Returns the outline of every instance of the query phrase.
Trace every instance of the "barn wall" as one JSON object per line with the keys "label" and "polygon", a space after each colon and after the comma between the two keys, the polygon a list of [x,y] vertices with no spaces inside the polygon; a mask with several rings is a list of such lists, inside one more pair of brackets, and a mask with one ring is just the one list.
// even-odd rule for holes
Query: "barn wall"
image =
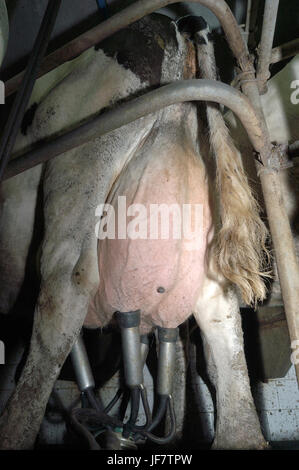
{"label": "barn wall", "polygon": [[[259,382],[253,389],[253,394],[265,437],[269,441],[299,441],[299,396],[294,367],[292,366],[284,378],[270,380],[266,383]],[[202,379],[198,376],[196,382],[196,387],[199,394],[201,403],[200,408],[200,417],[206,428],[205,436],[208,441],[213,438],[213,423],[214,419],[213,404],[209,391]]]}

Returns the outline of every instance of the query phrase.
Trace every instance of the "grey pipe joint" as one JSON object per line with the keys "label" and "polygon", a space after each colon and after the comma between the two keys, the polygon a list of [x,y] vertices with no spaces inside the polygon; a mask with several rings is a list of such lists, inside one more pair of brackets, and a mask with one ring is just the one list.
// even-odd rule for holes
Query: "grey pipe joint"
{"label": "grey pipe joint", "polygon": [[158,395],[171,395],[173,390],[173,383],[175,366],[176,352],[176,343],[178,339],[179,332],[179,328],[164,328],[158,327],[159,352],[158,363],[157,391]]}
{"label": "grey pipe joint", "polygon": [[135,387],[143,383],[143,362],[141,356],[141,347],[139,327],[140,323],[140,311],[138,310],[133,312],[116,312],[116,318],[121,330],[124,371],[126,383],[129,388]]}
{"label": "grey pipe joint", "polygon": [[91,369],[85,346],[84,341],[81,335],[80,335],[77,340],[73,347],[70,355],[74,370],[79,390],[82,392],[90,388],[94,388],[95,386],[94,378]]}

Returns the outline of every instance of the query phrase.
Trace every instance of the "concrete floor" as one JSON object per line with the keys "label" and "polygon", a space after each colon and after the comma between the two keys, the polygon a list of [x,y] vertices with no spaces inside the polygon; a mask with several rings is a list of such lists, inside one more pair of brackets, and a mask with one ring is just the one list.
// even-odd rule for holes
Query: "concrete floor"
{"label": "concrete floor", "polygon": [[[299,396],[294,369],[293,365],[285,376],[279,379],[270,380],[266,383],[258,382],[253,389],[253,393],[265,438],[272,443],[275,448],[294,447],[298,446],[299,438]],[[187,383],[187,389],[195,391],[198,397],[196,405],[187,406],[188,438],[181,444],[183,449],[187,447],[196,448],[204,448],[213,440],[214,432],[214,412],[213,403],[208,388],[199,375],[195,373],[192,380]],[[58,380],[55,385],[51,409],[44,418],[38,441],[38,446],[63,446],[66,432],[66,425],[57,409],[57,397],[65,408],[69,409],[75,405],[79,406],[80,393],[74,381]],[[13,390],[15,385],[14,377],[23,349],[20,343],[6,352],[6,365],[0,365],[0,415],[6,402]],[[108,403],[117,391],[119,384],[119,377],[116,373],[100,392],[104,405]],[[153,380],[147,368],[145,368],[145,384],[147,388],[150,406],[153,406]],[[141,412],[138,422],[140,425],[144,420],[144,416]],[[126,413],[126,420],[130,413],[130,407]],[[116,406],[113,412],[119,411]]]}

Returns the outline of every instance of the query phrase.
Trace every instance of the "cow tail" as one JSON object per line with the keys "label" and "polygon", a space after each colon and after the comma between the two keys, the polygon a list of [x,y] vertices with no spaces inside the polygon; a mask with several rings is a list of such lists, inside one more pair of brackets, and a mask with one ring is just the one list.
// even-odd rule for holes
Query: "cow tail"
{"label": "cow tail", "polygon": [[[215,235],[211,250],[212,259],[217,269],[225,278],[239,287],[244,302],[249,305],[254,305],[265,298],[266,294],[265,278],[271,277],[270,272],[266,270],[270,257],[267,247],[268,231],[260,215],[261,210],[247,179],[240,155],[230,136],[223,117],[218,105],[212,103],[207,105],[207,117],[209,129],[211,149],[215,159],[216,180],[219,220],[219,228],[216,227]],[[202,78],[217,80],[216,64],[213,44],[208,26],[205,22],[206,27],[196,32],[195,39],[197,46],[199,70]]]}

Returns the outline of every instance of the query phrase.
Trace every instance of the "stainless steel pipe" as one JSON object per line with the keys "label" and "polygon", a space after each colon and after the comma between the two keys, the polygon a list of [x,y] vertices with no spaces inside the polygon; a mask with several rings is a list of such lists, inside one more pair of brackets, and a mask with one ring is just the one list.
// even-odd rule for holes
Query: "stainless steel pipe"
{"label": "stainless steel pipe", "polygon": [[175,370],[176,352],[176,343],[178,338],[179,332],[178,328],[162,328],[158,327],[159,352],[158,361],[157,389],[157,393],[160,395],[167,396],[172,395],[173,389],[173,382]]}
{"label": "stainless steel pipe", "polygon": [[262,94],[266,93],[267,89],[267,81],[270,77],[269,67],[271,60],[272,49],[276,23],[278,8],[279,4],[279,0],[265,0],[265,5],[263,22],[262,33],[261,41],[259,49],[259,57],[257,69],[257,78],[259,82],[259,89]]}
{"label": "stainless steel pipe", "polygon": [[[179,2],[179,0],[139,0],[111,17],[90,30],[84,33],[52,53],[45,58],[40,69],[39,76],[41,76],[62,64],[76,57],[83,52],[120,30],[135,22],[145,16],[169,5],[174,4]],[[224,0],[188,0],[192,3],[198,3],[210,9],[216,16],[221,24],[226,35],[231,48],[238,61],[242,61],[246,64],[246,52],[240,29],[231,10]],[[12,94],[20,86],[24,72],[13,77],[5,83],[6,96]]]}
{"label": "stainless steel pipe", "polygon": [[138,387],[139,385],[143,383],[143,364],[141,358],[140,331],[139,333],[140,317],[140,310],[132,312],[116,312],[116,318],[121,331],[124,371],[126,385],[130,388]]}
{"label": "stainless steel pipe", "polygon": [[290,41],[272,49],[271,58],[270,62],[272,63],[276,63],[299,54],[299,38],[296,39],[291,41]]}
{"label": "stainless steel pipe", "polygon": [[159,88],[94,118],[75,129],[63,135],[37,146],[32,150],[12,160],[8,165],[4,176],[4,180],[79,146],[144,116],[156,112],[165,107],[174,104],[187,101],[208,101],[220,103],[232,110],[238,117],[244,126],[255,149],[260,154],[265,166],[270,166],[273,154],[270,140],[265,146],[265,137],[261,129],[263,129],[262,123],[249,101],[243,94],[228,85],[212,80],[200,80],[194,79],[179,81]]}
{"label": "stainless steel pipe", "polygon": [[83,392],[90,388],[94,388],[95,386],[94,378],[91,369],[85,346],[83,339],[80,334],[71,351],[70,355],[76,378],[79,390]]}

